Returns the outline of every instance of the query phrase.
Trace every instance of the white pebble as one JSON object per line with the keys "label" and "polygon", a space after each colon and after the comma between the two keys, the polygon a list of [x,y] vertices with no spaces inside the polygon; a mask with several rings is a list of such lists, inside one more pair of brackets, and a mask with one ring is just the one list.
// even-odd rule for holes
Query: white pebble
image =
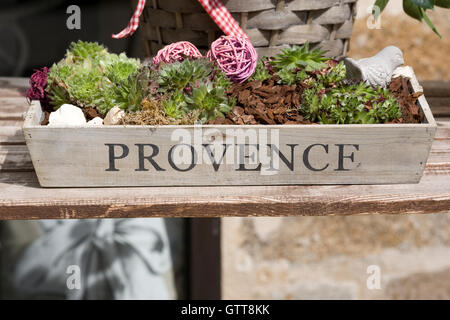
{"label": "white pebble", "polygon": [[107,125],[115,125],[119,124],[121,119],[125,116],[125,112],[121,109],[119,107],[115,106],[108,112],[104,119],[104,124]]}
{"label": "white pebble", "polygon": [[88,124],[86,125],[90,126],[94,126],[103,125],[103,119],[99,117],[96,117],[86,123]]}
{"label": "white pebble", "polygon": [[86,120],[82,111],[79,107],[69,104],[64,104],[56,111],[50,113],[48,127],[59,126],[77,126],[86,124]]}

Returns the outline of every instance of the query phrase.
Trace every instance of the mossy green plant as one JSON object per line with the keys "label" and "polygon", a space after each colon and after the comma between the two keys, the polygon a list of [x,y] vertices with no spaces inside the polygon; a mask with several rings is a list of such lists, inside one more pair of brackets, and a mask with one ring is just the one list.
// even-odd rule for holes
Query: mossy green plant
{"label": "mossy green plant", "polygon": [[329,59],[324,56],[324,52],[317,49],[311,50],[307,42],[304,46],[294,46],[282,50],[279,54],[272,58],[264,57],[258,60],[257,66],[254,74],[250,77],[249,81],[264,81],[276,75],[279,79],[277,84],[290,85],[304,81],[314,72],[325,69],[329,66],[326,63]]}
{"label": "mossy green plant", "polygon": [[325,62],[329,59],[324,56],[324,52],[317,49],[310,50],[308,42],[304,46],[297,46],[295,45],[289,48],[281,50],[281,53],[275,56],[271,63],[274,68],[275,72],[282,70],[288,71],[303,70],[307,72],[311,72],[316,70],[320,70],[327,67]]}
{"label": "mossy green plant", "polygon": [[269,60],[267,57],[263,57],[259,59],[258,58],[257,65],[255,71],[252,76],[247,80],[249,81],[263,81],[269,79],[271,76],[267,66],[268,66]]}
{"label": "mossy green plant", "polygon": [[189,117],[195,122],[205,123],[218,117],[223,117],[231,110],[234,105],[234,99],[227,95],[226,90],[231,86],[231,82],[221,70],[210,61],[206,59],[185,59],[185,60],[168,64],[162,64],[156,72],[152,72],[153,82],[158,84],[158,89],[156,94],[161,96],[162,105],[166,115],[174,119],[180,119],[185,118],[187,114],[196,115],[198,118]]}
{"label": "mossy green plant", "polygon": [[307,120],[324,124],[366,124],[385,123],[401,117],[402,115],[401,110],[395,98],[387,89],[379,88],[373,88],[362,82],[358,84],[344,85],[332,88],[326,88],[318,82],[315,82],[313,86],[305,90],[302,96],[302,102],[300,108],[300,112]]}
{"label": "mossy green plant", "polygon": [[140,60],[129,58],[123,53],[119,55],[107,52],[107,49],[97,43],[79,41],[72,43],[63,60],[52,66],[48,75],[47,90],[50,99],[50,103],[56,111],[62,104],[68,103],[76,105],[82,108],[92,107],[97,109],[104,116],[112,107],[117,106],[125,110],[136,110],[145,96],[147,89],[146,73],[142,70]]}
{"label": "mossy green plant", "polygon": [[184,60],[162,65],[157,75],[157,79],[159,86],[161,92],[175,92],[194,85],[200,81],[203,81],[213,74],[214,67],[213,63],[206,59],[197,59],[193,60],[189,59]]}

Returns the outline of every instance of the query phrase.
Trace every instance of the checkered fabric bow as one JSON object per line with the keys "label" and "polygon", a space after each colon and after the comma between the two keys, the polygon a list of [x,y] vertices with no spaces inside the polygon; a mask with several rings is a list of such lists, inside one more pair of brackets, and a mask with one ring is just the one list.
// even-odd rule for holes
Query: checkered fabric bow
{"label": "checkered fabric bow", "polygon": [[[205,10],[219,27],[226,35],[232,35],[247,38],[249,37],[245,33],[240,27],[236,21],[231,15],[227,8],[222,4],[220,0],[198,0]],[[112,35],[113,38],[118,39],[124,38],[129,36],[133,34],[137,29],[139,25],[139,19],[146,4],[146,0],[139,0],[137,7],[127,27],[118,34]]]}
{"label": "checkered fabric bow", "polygon": [[231,15],[227,8],[218,0],[198,0],[199,2],[221,30],[227,35],[240,36],[238,37],[249,38],[245,33],[240,27],[236,21]]}
{"label": "checkered fabric bow", "polygon": [[139,19],[142,13],[146,3],[146,0],[139,0],[137,7],[127,27],[119,33],[118,34],[114,34],[113,33],[112,38],[118,39],[125,38],[133,34],[137,29],[139,25]]}

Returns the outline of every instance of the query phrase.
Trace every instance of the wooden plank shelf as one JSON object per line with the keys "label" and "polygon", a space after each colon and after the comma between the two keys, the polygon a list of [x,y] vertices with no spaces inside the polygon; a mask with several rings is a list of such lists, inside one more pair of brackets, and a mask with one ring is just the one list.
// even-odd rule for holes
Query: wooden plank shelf
{"label": "wooden plank shelf", "polygon": [[[450,83],[440,82],[423,82],[425,92],[429,101],[439,98],[438,108],[440,114],[437,118],[438,128],[423,178],[419,184],[348,186],[339,185],[331,186],[265,186],[229,187],[150,187],[128,188],[41,188],[35,175],[21,131],[21,117],[26,108],[23,95],[27,84],[27,79],[9,78],[0,78],[0,219],[52,219],[75,218],[119,218],[142,217],[201,217],[325,215],[382,214],[431,213],[450,212]],[[434,106],[432,101],[430,105],[434,113]]]}

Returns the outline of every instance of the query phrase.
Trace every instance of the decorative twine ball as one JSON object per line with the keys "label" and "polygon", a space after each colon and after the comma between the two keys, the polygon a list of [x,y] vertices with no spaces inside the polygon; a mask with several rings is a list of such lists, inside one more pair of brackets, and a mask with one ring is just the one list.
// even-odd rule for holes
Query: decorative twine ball
{"label": "decorative twine ball", "polygon": [[222,36],[211,44],[211,47],[206,56],[211,60],[216,62],[220,68],[228,77],[233,82],[242,83],[248,79],[254,72],[256,68],[258,56],[255,49],[249,40],[245,38],[234,36]]}
{"label": "decorative twine ball", "polygon": [[196,58],[200,58],[203,56],[198,49],[191,43],[187,41],[180,41],[166,46],[158,51],[157,55],[153,59],[153,64],[159,64],[160,62],[171,63],[177,61],[181,61],[188,57]]}

